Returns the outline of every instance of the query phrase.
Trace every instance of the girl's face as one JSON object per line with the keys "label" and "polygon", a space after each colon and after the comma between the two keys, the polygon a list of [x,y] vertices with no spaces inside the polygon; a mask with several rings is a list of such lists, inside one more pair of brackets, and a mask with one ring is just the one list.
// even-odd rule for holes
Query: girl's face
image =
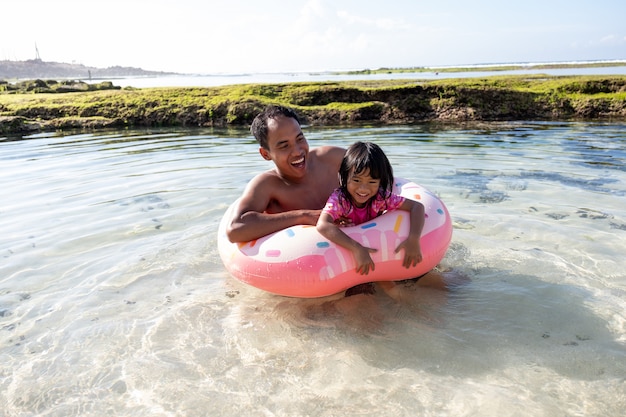
{"label": "girl's face", "polygon": [[375,179],[370,176],[370,169],[365,169],[365,170],[357,174],[352,169],[349,175],[346,188],[354,203],[357,207],[361,208],[365,206],[370,198],[373,198],[378,193],[380,185],[380,179]]}

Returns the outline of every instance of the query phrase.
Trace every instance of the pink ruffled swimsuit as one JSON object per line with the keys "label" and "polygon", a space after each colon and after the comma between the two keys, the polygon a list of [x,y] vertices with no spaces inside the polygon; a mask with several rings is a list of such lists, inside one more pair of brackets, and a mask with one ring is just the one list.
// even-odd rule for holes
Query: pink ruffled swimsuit
{"label": "pink ruffled swimsuit", "polygon": [[382,215],[384,212],[396,209],[405,201],[405,197],[390,192],[386,199],[382,188],[373,199],[369,201],[365,207],[361,208],[354,206],[349,199],[344,196],[341,188],[336,188],[327,201],[321,213],[328,213],[333,219],[335,223],[340,222],[340,226],[349,226],[361,224]]}

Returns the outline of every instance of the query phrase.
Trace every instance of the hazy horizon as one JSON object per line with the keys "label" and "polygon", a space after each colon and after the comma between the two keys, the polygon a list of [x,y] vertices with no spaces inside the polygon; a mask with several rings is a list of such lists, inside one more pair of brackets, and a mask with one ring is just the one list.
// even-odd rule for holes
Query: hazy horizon
{"label": "hazy horizon", "polygon": [[[330,69],[326,70],[277,71],[255,72],[205,73],[182,73],[170,72],[152,68],[128,67],[114,64],[101,67],[86,66],[85,64],[40,60],[45,63],[80,65],[90,68],[104,69],[120,67],[125,68],[132,68],[150,72],[184,75],[226,75],[259,74],[298,74],[325,73],[355,71],[377,70],[386,69],[400,69],[425,68],[434,70],[439,69],[462,68],[475,68],[479,70],[482,68],[487,69],[491,67],[508,66],[526,66],[531,67],[545,65],[570,65],[574,66],[578,64],[598,64],[605,63],[610,64],[619,63],[626,66],[626,60],[605,59],[607,60],[590,60],[568,61],[527,62],[504,62],[464,64],[441,66],[403,67],[393,67],[385,66],[377,68],[359,68],[339,70]],[[20,62],[37,61],[37,58],[22,60],[0,60],[0,62]]]}

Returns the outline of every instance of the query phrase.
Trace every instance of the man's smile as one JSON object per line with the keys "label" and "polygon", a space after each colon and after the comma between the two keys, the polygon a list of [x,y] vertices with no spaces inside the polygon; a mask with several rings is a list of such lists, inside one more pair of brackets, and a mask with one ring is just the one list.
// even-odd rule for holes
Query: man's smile
{"label": "man's smile", "polygon": [[306,158],[302,157],[296,160],[291,162],[291,166],[292,165],[295,167],[302,167],[304,164],[305,159]]}

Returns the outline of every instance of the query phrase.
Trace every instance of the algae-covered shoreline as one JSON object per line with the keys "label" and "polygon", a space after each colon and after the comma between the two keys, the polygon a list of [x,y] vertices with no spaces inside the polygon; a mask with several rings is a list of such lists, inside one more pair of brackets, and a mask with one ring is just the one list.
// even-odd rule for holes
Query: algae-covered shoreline
{"label": "algae-covered shoreline", "polygon": [[91,91],[83,91],[78,87],[69,92],[50,92],[43,87],[33,91],[0,93],[0,133],[21,135],[41,131],[84,129],[156,127],[197,127],[247,125],[265,105],[272,103],[294,107],[308,125],[336,125],[362,123],[385,124],[441,121],[454,122],[517,120],[601,120],[626,121],[626,76],[528,76],[497,76],[457,79],[314,82],[267,84],[249,84],[195,88],[120,88],[107,83]]}

